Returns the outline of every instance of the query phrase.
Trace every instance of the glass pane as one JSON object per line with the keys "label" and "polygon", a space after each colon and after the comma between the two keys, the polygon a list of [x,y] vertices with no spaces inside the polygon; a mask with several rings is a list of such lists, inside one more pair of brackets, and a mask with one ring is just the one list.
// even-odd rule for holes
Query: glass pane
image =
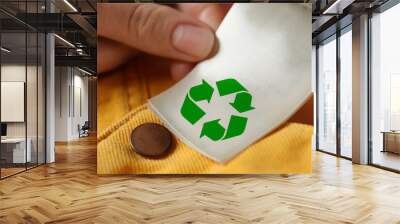
{"label": "glass pane", "polygon": [[37,92],[38,88],[37,87],[38,79],[37,75],[38,71],[37,65],[38,61],[37,50],[38,40],[36,32],[28,32],[27,35],[27,60],[27,93],[26,97],[27,109],[27,141],[29,145],[28,150],[30,147],[30,161],[28,160],[27,168],[33,167],[37,165],[38,156],[37,152],[38,148],[37,140],[38,124],[38,120],[37,118],[38,114],[37,99],[38,97]]}
{"label": "glass pane", "polygon": [[45,68],[45,56],[46,58],[45,49],[45,35],[39,32],[38,39],[38,79],[37,77],[38,83],[38,144],[37,142],[38,148],[38,163],[41,164],[45,163],[45,126]]}
{"label": "glass pane", "polygon": [[400,5],[397,5],[392,8],[380,14],[375,15],[372,19],[372,53],[373,51],[372,60],[372,98],[371,102],[372,106],[371,116],[372,122],[372,163],[398,170],[400,170],[400,105],[400,65],[399,61],[400,43],[400,32],[396,28],[400,22]]}
{"label": "glass pane", "polygon": [[2,128],[1,151],[1,155],[2,177],[8,176],[25,170],[26,161],[30,162],[31,154],[29,144],[26,144],[25,96],[26,92],[26,32],[4,33],[1,34],[1,44],[2,48],[7,50],[1,50],[1,120]]}
{"label": "glass pane", "polygon": [[[37,31],[28,29],[27,32],[27,78],[26,82],[27,88],[26,102],[27,106],[26,108],[27,114],[27,143],[29,144],[28,149],[30,148],[31,153],[30,156],[31,156],[30,160],[27,164],[28,169],[37,165],[38,155],[37,138],[38,126],[37,122],[38,110],[37,104],[38,104],[37,86],[38,80],[37,76],[38,70],[37,66],[38,62],[38,51],[37,47],[38,43]],[[27,1],[26,12],[29,13],[38,13],[38,6],[37,1]],[[38,21],[31,21],[35,23]]]}
{"label": "glass pane", "polygon": [[[0,169],[2,178],[18,172],[23,171],[45,161],[45,76],[44,72],[45,58],[45,35],[29,28],[24,23],[14,19],[5,14],[0,11],[1,24],[0,22],[1,46],[1,95],[1,120],[2,138],[0,148]],[[12,14],[33,13],[43,13],[45,9],[44,4],[45,0],[38,1],[0,1],[0,6]]]}
{"label": "glass pane", "polygon": [[336,153],[336,41],[334,38],[333,40],[325,44],[319,46],[318,51],[318,66],[319,64],[318,79],[318,125],[318,149],[332,153]]}
{"label": "glass pane", "polygon": [[352,34],[351,30],[343,34],[340,38],[340,67],[341,71],[340,86],[340,109],[341,131],[341,145],[340,149],[343,156],[351,158],[352,156]]}

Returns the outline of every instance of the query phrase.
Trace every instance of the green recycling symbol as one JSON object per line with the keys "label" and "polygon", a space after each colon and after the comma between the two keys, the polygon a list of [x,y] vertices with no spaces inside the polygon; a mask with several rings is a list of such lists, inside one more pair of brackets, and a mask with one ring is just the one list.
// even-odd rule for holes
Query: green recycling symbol
{"label": "green recycling symbol", "polygon": [[[206,114],[203,109],[199,107],[196,103],[197,102],[205,100],[210,103],[214,90],[212,86],[203,79],[201,84],[192,87],[187,94],[180,110],[181,114],[187,121],[193,125],[195,124]],[[228,126],[226,129],[219,123],[220,119],[217,119],[205,122],[202,127],[200,138],[205,136],[214,141],[223,140],[238,136],[244,133],[247,123],[248,118],[243,116],[231,115]],[[230,78],[222,80],[216,82],[218,92],[221,97],[232,94],[236,94],[234,101],[229,103],[237,112],[242,113],[255,109],[251,104],[252,96],[236,79]]]}

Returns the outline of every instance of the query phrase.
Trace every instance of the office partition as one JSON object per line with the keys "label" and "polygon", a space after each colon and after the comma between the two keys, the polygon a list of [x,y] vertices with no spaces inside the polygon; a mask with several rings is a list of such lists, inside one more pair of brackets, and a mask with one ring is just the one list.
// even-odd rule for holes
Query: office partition
{"label": "office partition", "polygon": [[[46,89],[45,78],[45,34],[20,20],[29,13],[37,13],[44,12],[43,6],[44,1],[2,1],[0,4],[0,45],[1,49],[0,64],[1,69],[0,78],[1,101],[0,108],[1,113],[0,118],[2,126],[2,137],[0,147],[0,178],[2,179],[35,167],[41,164],[45,163],[46,150],[45,137],[45,93]],[[14,10],[7,11],[9,8]]]}

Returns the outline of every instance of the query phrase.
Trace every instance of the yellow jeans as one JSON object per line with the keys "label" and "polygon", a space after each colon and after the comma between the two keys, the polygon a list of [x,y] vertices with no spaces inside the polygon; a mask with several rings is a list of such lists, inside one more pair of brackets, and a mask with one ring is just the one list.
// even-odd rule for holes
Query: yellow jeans
{"label": "yellow jeans", "polygon": [[311,140],[313,129],[311,125],[313,119],[312,98],[288,121],[276,130],[246,149],[229,162],[222,164],[215,162],[193,150],[178,139],[175,139],[175,144],[171,152],[165,157],[161,159],[154,159],[142,157],[134,152],[130,143],[130,133],[137,126],[143,123],[150,122],[161,123],[157,116],[148,109],[146,102],[148,98],[159,93],[173,84],[172,80],[168,76],[144,77],[120,69],[117,73],[100,75],[98,82],[98,132],[97,165],[98,174],[220,174],[239,174],[246,173],[251,174],[274,173],[308,173],[312,171]]}

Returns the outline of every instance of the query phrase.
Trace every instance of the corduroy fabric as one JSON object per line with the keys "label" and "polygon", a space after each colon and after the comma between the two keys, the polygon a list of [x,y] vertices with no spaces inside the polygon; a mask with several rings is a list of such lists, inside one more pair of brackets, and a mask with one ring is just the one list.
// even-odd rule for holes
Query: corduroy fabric
{"label": "corduroy fabric", "polygon": [[248,173],[253,174],[276,173],[311,173],[311,141],[313,129],[311,125],[313,121],[313,101],[311,97],[306,104],[284,124],[276,130],[246,149],[232,160],[225,164],[220,164],[211,160],[185,145],[179,139],[175,139],[175,146],[169,155],[161,159],[151,159],[140,156],[131,149],[130,136],[132,130],[142,123],[151,122],[162,123],[147,107],[146,102],[148,98],[158,94],[174,84],[169,75],[162,72],[168,70],[168,66],[157,60],[145,58],[122,67],[110,73],[100,75],[98,81],[98,128],[97,169],[99,174],[234,174]]}
{"label": "corduroy fabric", "polygon": [[268,136],[262,139],[246,149],[232,160],[225,164],[221,164],[213,161],[193,150],[179,140],[175,138],[175,146],[168,155],[161,159],[151,159],[143,157],[133,151],[130,141],[130,134],[133,129],[142,123],[153,122],[162,124],[156,115],[151,112],[146,105],[142,105],[127,115],[117,123],[98,135],[98,174],[218,174],[238,174],[247,173],[251,174],[274,173],[307,173],[311,172],[311,143],[312,127],[308,125],[297,123],[287,123],[282,127]]}

